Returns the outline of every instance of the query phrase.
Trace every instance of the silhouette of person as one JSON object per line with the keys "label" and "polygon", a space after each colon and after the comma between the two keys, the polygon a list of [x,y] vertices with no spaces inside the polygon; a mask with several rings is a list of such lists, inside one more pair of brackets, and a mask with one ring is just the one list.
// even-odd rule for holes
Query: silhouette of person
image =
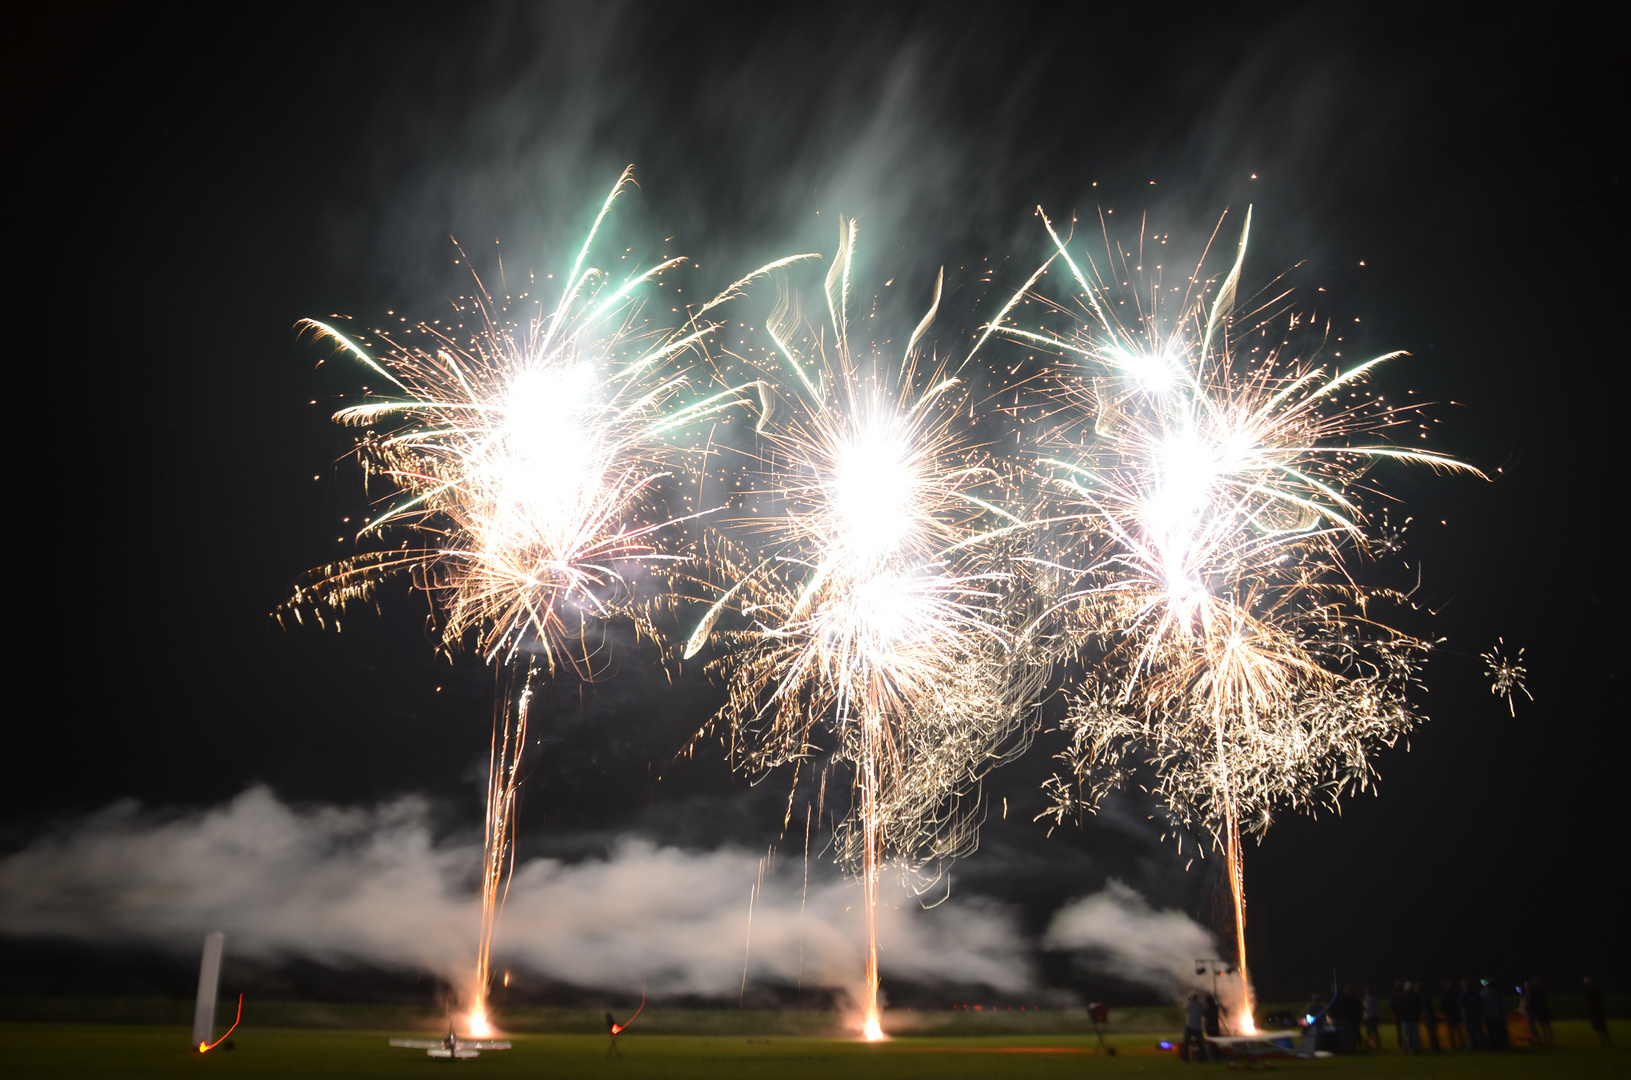
{"label": "silhouette of person", "polygon": [[1309,1026],[1313,1031],[1314,1046],[1318,1049],[1326,1048],[1321,1038],[1321,1033],[1330,1029],[1334,1023],[1334,1019],[1325,1008],[1324,1000],[1319,993],[1313,993],[1310,998],[1305,1011]]}
{"label": "silhouette of person", "polygon": [[1366,1049],[1377,1051],[1381,1049],[1379,1033],[1380,1013],[1380,1002],[1370,987],[1366,987],[1362,1005]]}
{"label": "silhouette of person", "polygon": [[1533,1036],[1538,1040],[1540,1045],[1550,1047],[1554,1045],[1555,1040],[1552,1029],[1548,994],[1540,980],[1533,977],[1529,980],[1526,998],[1529,1008],[1529,1016]]}
{"label": "silhouette of person", "polygon": [[1422,996],[1416,989],[1414,983],[1404,982],[1398,996],[1396,1018],[1400,1050],[1406,1052],[1419,1053],[1421,1049],[1420,1042],[1421,1019],[1424,1005]]}
{"label": "silhouette of person", "polygon": [[1462,988],[1457,1000],[1466,1034],[1469,1051],[1480,1051],[1488,1049],[1483,1020],[1483,1005],[1478,990],[1471,979],[1462,979]]}
{"label": "silhouette of person", "polygon": [[1353,986],[1349,984],[1342,987],[1341,991],[1334,996],[1331,1006],[1330,1016],[1337,1029],[1338,1048],[1341,1053],[1352,1053],[1358,1048],[1359,1024],[1361,1016],[1361,1005]]}
{"label": "silhouette of person", "polygon": [[1546,1045],[1536,1014],[1536,1003],[1534,979],[1525,981],[1519,988],[1519,1011],[1523,1017],[1531,1045],[1540,1049]]}
{"label": "silhouette of person", "polygon": [[1449,1048],[1453,1050],[1468,1048],[1458,998],[1457,986],[1454,980],[1445,980],[1439,1002],[1439,1007],[1444,1021]]}
{"label": "silhouette of person", "polygon": [[1483,1016],[1489,1049],[1503,1051],[1510,1048],[1510,1043],[1505,1004],[1498,986],[1491,979],[1484,979],[1480,996],[1483,1008]]}
{"label": "silhouette of person", "polygon": [[607,1010],[605,1018],[609,1039],[608,1056],[621,1056],[617,1043],[617,1038],[622,1028],[616,1021],[611,1013]]}
{"label": "silhouette of person", "polygon": [[[1221,1033],[1221,1006],[1214,996],[1209,993],[1203,996],[1203,1030],[1205,1035],[1212,1038],[1218,1037]],[[1208,1059],[1216,1059],[1218,1055],[1215,1044],[1207,1043]]]}
{"label": "silhouette of person", "polygon": [[1583,981],[1583,995],[1588,1020],[1593,1030],[1597,1033],[1601,1045],[1606,1047],[1611,1045],[1609,1030],[1607,1024],[1600,989],[1593,978],[1588,976]]}
{"label": "silhouette of person", "polygon": [[1198,992],[1191,991],[1186,1000],[1186,1020],[1182,1056],[1185,1061],[1204,1060],[1207,1052],[1204,1036],[1204,1008]]}
{"label": "silhouette of person", "polygon": [[1421,1004],[1421,1024],[1426,1033],[1430,1049],[1434,1053],[1441,1052],[1438,1030],[1439,1015],[1436,1009],[1432,991],[1422,982],[1418,980],[1415,984]]}

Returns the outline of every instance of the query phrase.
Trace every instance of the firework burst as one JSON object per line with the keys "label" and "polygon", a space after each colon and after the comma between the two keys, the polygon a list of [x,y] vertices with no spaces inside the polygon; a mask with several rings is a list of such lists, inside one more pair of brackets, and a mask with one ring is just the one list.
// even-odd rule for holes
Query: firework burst
{"label": "firework burst", "polygon": [[1527,669],[1524,663],[1524,650],[1521,646],[1513,657],[1503,655],[1504,639],[1498,639],[1496,644],[1488,651],[1480,655],[1492,684],[1490,688],[1492,695],[1504,698],[1509,706],[1509,713],[1515,717],[1515,699],[1520,692],[1529,700],[1534,700],[1527,688]]}
{"label": "firework burst", "polygon": [[328,623],[354,603],[372,603],[385,580],[404,575],[433,599],[442,649],[475,651],[498,671],[484,848],[482,918],[470,1028],[483,1035],[490,949],[513,855],[512,839],[528,716],[539,680],[566,666],[586,680],[594,677],[598,629],[616,617],[631,619],[639,633],[654,634],[638,594],[639,579],[674,565],[673,533],[689,515],[671,512],[666,487],[677,478],[674,435],[736,406],[746,387],[697,387],[692,376],[702,342],[718,327],[702,318],[757,276],[793,259],[765,266],[693,311],[680,328],[655,328],[641,316],[641,292],[685,260],[673,257],[617,283],[588,263],[596,235],[618,195],[633,182],[626,170],[606,199],[552,307],[526,293],[495,298],[477,277],[475,294],[457,306],[454,327],[422,323],[397,336],[375,331],[377,355],[329,323],[307,320],[301,328],[331,341],[388,383],[391,390],[335,413],[338,423],[363,429],[356,452],[367,476],[383,480],[391,493],[356,539],[378,547],[307,573],[277,617]]}
{"label": "firework burst", "polygon": [[1232,267],[1220,280],[1191,275],[1177,318],[1164,317],[1160,296],[1172,290],[1153,274],[1148,296],[1133,296],[1136,323],[1118,321],[1114,282],[1133,279],[1128,262],[1143,255],[1106,238],[1108,279],[1090,258],[1080,264],[1044,215],[1057,252],[1032,283],[1057,260],[1077,287],[1087,328],[1056,333],[1011,326],[1000,316],[989,330],[1061,353],[1037,467],[1044,479],[1052,549],[1038,564],[1065,584],[1040,623],[1088,666],[1087,679],[1068,694],[1069,774],[1049,782],[1055,818],[1082,810],[1125,779],[1132,759],[1154,768],[1153,786],[1179,824],[1203,829],[1225,856],[1245,1000],[1238,1022],[1252,1030],[1240,833],[1267,829],[1276,808],[1328,805],[1371,780],[1370,749],[1393,742],[1419,719],[1407,701],[1428,643],[1384,626],[1377,610],[1400,593],[1358,585],[1350,568],[1381,546],[1363,501],[1378,461],[1397,461],[1477,473],[1440,453],[1396,444],[1386,436],[1418,419],[1417,408],[1398,408],[1363,387],[1367,376],[1396,352],[1338,371],[1304,356],[1295,345],[1312,329],[1281,293],[1247,312],[1236,301],[1250,226],[1249,211]]}
{"label": "firework burst", "polygon": [[998,506],[1005,477],[958,429],[967,390],[939,364],[919,361],[917,346],[933,320],[940,294],[909,338],[899,362],[853,353],[849,341],[849,301],[855,226],[841,227],[839,253],[824,283],[832,335],[802,325],[784,302],[764,327],[776,350],[761,364],[766,389],[751,482],[765,509],[707,539],[705,584],[716,596],[686,648],[689,657],[715,636],[726,650],[711,666],[728,684],[728,701],[713,723],[726,730],[734,763],[752,773],[816,761],[830,731],[834,757],[854,764],[854,810],[838,830],[839,858],[860,877],[867,924],[863,1032],[880,1039],[876,913],[882,861],[918,869],[968,850],[973,820],[956,808],[986,769],[1022,748],[1031,685],[1010,648],[1023,613],[1002,549],[1025,525]]}

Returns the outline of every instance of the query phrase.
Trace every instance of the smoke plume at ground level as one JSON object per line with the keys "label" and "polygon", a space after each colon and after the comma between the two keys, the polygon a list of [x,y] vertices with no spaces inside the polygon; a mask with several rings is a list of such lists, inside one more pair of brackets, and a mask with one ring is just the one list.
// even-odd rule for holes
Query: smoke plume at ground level
{"label": "smoke plume at ground level", "polygon": [[1127,981],[1156,988],[1173,1000],[1182,1000],[1192,991],[1207,993],[1215,991],[1227,1015],[1238,1015],[1242,1002],[1243,980],[1236,974],[1213,979],[1213,965],[1201,970],[1198,962],[1221,958],[1213,935],[1179,911],[1156,909],[1131,888],[1113,878],[1102,892],[1067,903],[1055,915],[1043,937],[1043,946],[1074,953],[1080,963],[1098,966]]}
{"label": "smoke plume at ground level", "polygon": [[[269,965],[290,961],[425,971],[457,987],[469,982],[479,907],[474,885],[479,853],[471,843],[438,839],[427,802],[410,796],[372,808],[292,807],[261,786],[201,813],[159,815],[125,802],[85,817],[0,860],[0,934],[13,939],[59,939],[94,947],[148,947],[189,955],[208,929],[225,930],[229,955]],[[625,992],[646,984],[654,996],[736,998],[745,987],[774,986],[851,991],[863,966],[859,891],[823,862],[782,854],[769,858],[733,847],[701,852],[625,837],[602,857],[570,862],[538,857],[516,865],[494,951],[501,962],[545,981]],[[1064,1002],[1038,984],[1037,942],[1027,938],[1009,907],[962,891],[930,910],[896,882],[880,915],[885,980],[964,987]],[[1186,972],[1195,955],[1214,955],[1207,932],[1178,912],[1154,911],[1128,887],[1113,882],[1105,892],[1073,902],[1058,911],[1040,946],[1074,952],[1113,977],[1179,995],[1195,982]]]}

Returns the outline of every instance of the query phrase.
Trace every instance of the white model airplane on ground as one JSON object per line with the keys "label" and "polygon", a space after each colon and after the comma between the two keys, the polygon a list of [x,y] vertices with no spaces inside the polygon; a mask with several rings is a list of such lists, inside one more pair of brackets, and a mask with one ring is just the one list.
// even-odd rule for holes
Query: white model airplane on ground
{"label": "white model airplane on ground", "polygon": [[1301,1031],[1294,1029],[1261,1032],[1253,1035],[1206,1036],[1206,1041],[1216,1047],[1225,1060],[1236,1057],[1251,1059],[1281,1057],[1310,1059],[1332,1057],[1331,1052],[1315,1050],[1316,1035],[1314,1027]]}
{"label": "white model airplane on ground", "polygon": [[512,1044],[505,1040],[477,1040],[463,1039],[451,1031],[440,1040],[391,1038],[388,1043],[393,1047],[423,1049],[432,1059],[463,1060],[478,1057],[481,1051],[505,1050],[510,1049]]}

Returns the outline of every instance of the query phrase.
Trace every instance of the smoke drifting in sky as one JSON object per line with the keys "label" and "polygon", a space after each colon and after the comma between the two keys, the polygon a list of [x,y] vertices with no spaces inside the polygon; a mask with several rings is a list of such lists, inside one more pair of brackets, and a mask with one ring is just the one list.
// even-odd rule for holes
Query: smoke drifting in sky
{"label": "smoke drifting in sky", "polygon": [[[48,936],[100,943],[140,942],[191,951],[206,930],[224,929],[232,952],[244,957],[423,968],[459,981],[467,977],[479,907],[473,888],[479,852],[474,844],[437,841],[427,802],[410,796],[372,809],[293,808],[259,786],[212,810],[162,820],[121,802],[0,861],[0,933],[19,937]],[[758,855],[730,847],[702,853],[625,838],[605,858],[569,863],[539,857],[517,867],[495,952],[502,961],[575,986],[628,988],[648,978],[654,994],[735,994],[748,967],[748,980],[842,988],[861,969],[858,894],[824,864],[812,861],[807,893],[801,856],[762,863]],[[957,897],[927,912],[902,890],[882,914],[886,968],[896,977],[926,982],[951,981],[1010,993],[1033,986],[1030,951],[1006,909],[977,897]]]}

